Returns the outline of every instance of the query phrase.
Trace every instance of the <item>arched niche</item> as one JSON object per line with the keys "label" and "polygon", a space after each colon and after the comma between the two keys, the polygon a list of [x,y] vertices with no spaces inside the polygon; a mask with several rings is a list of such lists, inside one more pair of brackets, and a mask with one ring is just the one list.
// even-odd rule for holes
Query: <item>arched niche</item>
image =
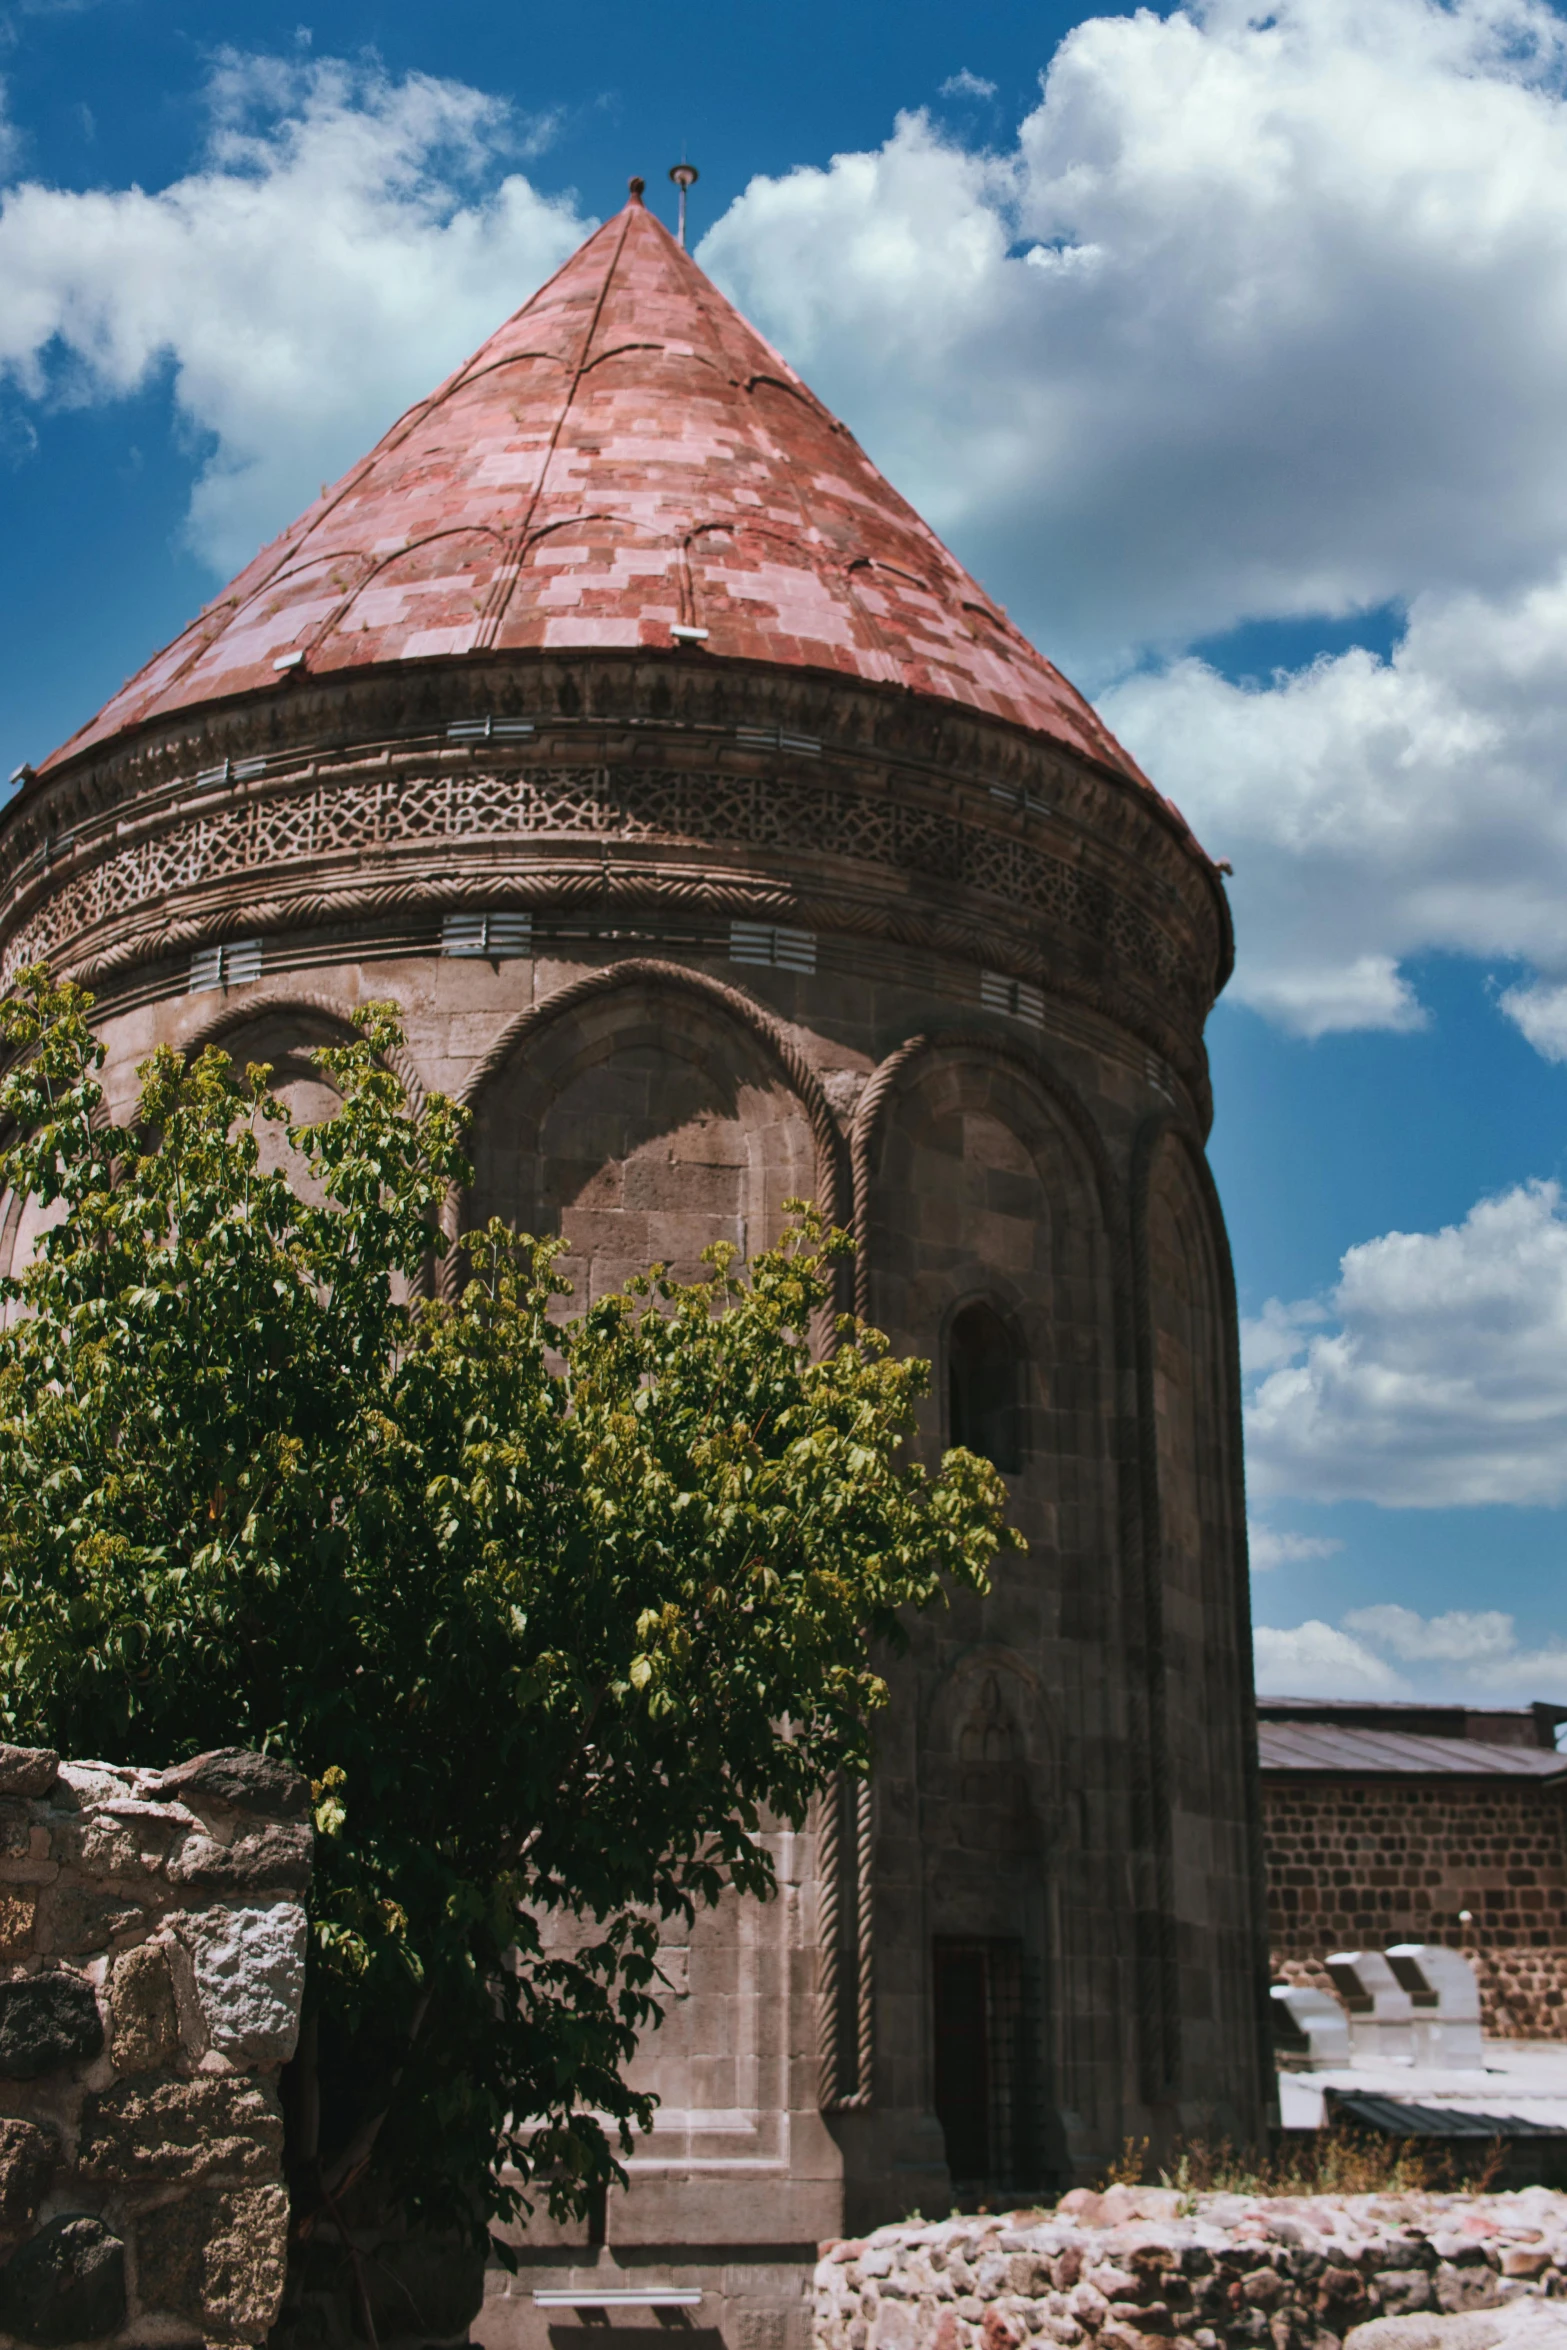
{"label": "arched niche", "polygon": [[1018,1521],[1035,1551],[1106,1552],[1115,1542],[1109,1442],[1114,1356],[1110,1261],[1098,1170],[1078,1122],[1034,1067],[983,1040],[920,1040],[890,1058],[863,1097],[854,1153],[861,1308],[904,1350],[932,1359],[937,1390],[925,1414],[932,1447],[940,1442],[950,1406],[943,1353],[957,1314],[981,1299],[1008,1329],[1016,1364],[1018,1469],[1012,1495]]}
{"label": "arched niche", "polygon": [[1004,1643],[983,1643],[964,1651],[940,1676],[927,1701],[921,1744],[920,1791],[932,1931],[1002,1936],[1025,1932],[1046,1854],[1058,1838],[1061,1797],[1058,1735],[1038,1664]]}
{"label": "arched niche", "polygon": [[[333,1079],[313,1058],[317,1048],[344,1044],[355,1034],[350,1023],[311,1005],[273,1002],[211,1022],[187,1048],[191,1059],[208,1044],[215,1044],[228,1054],[238,1075],[253,1063],[270,1068],[270,1089],[297,1125],[315,1124],[333,1116],[341,1106],[341,1095]],[[290,1146],[285,1125],[260,1118],[255,1124],[261,1166],[265,1171],[283,1170],[300,1197],[313,1205],[321,1204],[322,1190],[301,1154]]]}
{"label": "arched niche", "polygon": [[930,2104],[940,2125],[955,2190],[1020,2191],[1041,2187],[1057,2169],[1059,2131],[1052,2109],[1049,2015],[1058,1963],[1050,1897],[1051,1860],[1060,1831],[1060,1764],[1057,1738],[1036,1665],[1012,1648],[990,1642],[962,1653],[936,1684],[921,1732],[920,1804],[929,1994],[926,2006]]}
{"label": "arched niche", "polygon": [[[227,1006],[184,1039],[185,1058],[193,1059],[208,1045],[219,1045],[241,1073],[252,1062],[268,1065],[271,1089],[297,1123],[312,1123],[334,1115],[342,1100],[333,1080],[312,1058],[316,1047],[348,1043],[356,1033],[350,1021],[332,1007],[311,1000],[269,996]],[[45,1212],[35,1199],[21,1200],[10,1190],[0,1196],[0,1271],[15,1274],[27,1263],[40,1234],[64,1214],[59,1204]],[[322,1195],[300,1157],[288,1144],[286,1129],[278,1122],[260,1121],[256,1129],[263,1168],[285,1168],[302,1197],[316,1204]],[[416,1076],[399,1054],[397,1070],[416,1109],[424,1098]],[[105,1106],[98,1118],[107,1119],[110,1113]]]}
{"label": "arched niche", "polygon": [[816,1121],[769,1036],[746,1018],[732,989],[698,987],[646,969],[570,989],[532,1015],[474,1092],[471,1152],[476,1176],[464,1221],[478,1225],[494,1215],[536,1234],[561,1233],[569,1245],[562,1267],[578,1309],[660,1260],[682,1279],[702,1278],[701,1251],[722,1241],[749,1255],[775,1240],[784,1223],[786,1198],[822,1196],[824,1176]]}
{"label": "arched niche", "polygon": [[1187,2099],[1204,2100],[1219,2117],[1245,2115],[1257,2094],[1256,2014],[1248,1991],[1260,1962],[1250,1648],[1244,1550],[1233,1293],[1218,1204],[1193,1144],[1175,1127],[1165,1125],[1144,1142],[1140,1234],[1143,1445],[1152,1473],[1151,1550],[1158,1636],[1156,1682],[1162,1733],[1155,1768],[1168,1848],[1165,1897],[1172,1912],[1168,1963],[1177,1973],[1165,1994],[1179,2018],[1179,2081]]}
{"label": "arched niche", "polygon": [[1205,1691],[1204,1713],[1216,1703],[1224,1716],[1234,1716],[1241,1701],[1234,1630],[1242,1576],[1239,1535],[1227,1267],[1214,1207],[1183,1136],[1167,1128],[1150,1153],[1144,1216],[1151,1432],[1157,1468],[1158,1548],[1166,1669],[1183,1691]]}

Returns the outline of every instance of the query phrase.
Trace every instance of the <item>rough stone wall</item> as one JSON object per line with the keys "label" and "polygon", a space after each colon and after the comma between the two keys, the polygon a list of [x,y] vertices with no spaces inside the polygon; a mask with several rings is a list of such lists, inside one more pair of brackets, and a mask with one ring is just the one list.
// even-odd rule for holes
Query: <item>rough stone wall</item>
{"label": "rough stone wall", "polygon": [[1541,2189],[1487,2196],[1421,2194],[1262,2198],[1115,2187],[1102,2196],[1076,2190],[1053,2214],[1020,2213],[882,2228],[867,2239],[828,2246],[816,2272],[814,2350],[1121,2350],[1149,2350],[1154,2337],[1188,2342],[1197,2350],[1256,2344],[1274,2350],[1333,2350],[1350,2328],[1380,2315],[1487,2308],[1521,2295],[1567,2296],[1567,2195]]}
{"label": "rough stone wall", "polygon": [[266,2337],[283,2293],[287,2229],[277,2071],[295,2048],[303,1986],[312,1841],[305,1782],[270,1757],[223,1749],[162,1772],[62,1761],[52,1752],[0,1746],[0,2346],[251,2343]]}
{"label": "rough stone wall", "polygon": [[1485,2030],[1503,2038],[1567,2038],[1567,1807],[1557,1788],[1497,1779],[1428,1783],[1269,1775],[1263,1779],[1270,1941],[1275,1979],[1330,1987],[1322,1962],[1334,1950],[1419,1940],[1461,1949],[1477,1968]]}

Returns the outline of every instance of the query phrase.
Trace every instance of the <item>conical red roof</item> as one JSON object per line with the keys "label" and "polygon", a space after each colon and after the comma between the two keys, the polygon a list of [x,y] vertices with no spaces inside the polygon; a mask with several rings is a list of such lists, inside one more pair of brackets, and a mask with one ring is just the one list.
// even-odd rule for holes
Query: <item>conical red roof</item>
{"label": "conical red roof", "polygon": [[471,651],[671,646],[671,628],[701,628],[705,655],[812,668],[909,687],[1039,731],[1141,782],[1139,771],[1075,690],[1017,632],[786,363],[736,311],[637,199],[593,234],[541,291],[258,557],[180,638],[149,662],[48,764],[157,716],[312,675]]}

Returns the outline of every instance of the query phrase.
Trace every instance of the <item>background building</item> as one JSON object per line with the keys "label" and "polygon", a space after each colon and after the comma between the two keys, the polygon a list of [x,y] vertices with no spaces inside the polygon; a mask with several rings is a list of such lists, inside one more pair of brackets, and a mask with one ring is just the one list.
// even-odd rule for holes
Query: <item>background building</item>
{"label": "background building", "polygon": [[1268,1873],[1269,1931],[1274,1979],[1332,1988],[1322,1961],[1333,1951],[1421,1942],[1461,1949],[1476,1967],[1485,2031],[1500,2038],[1567,2038],[1567,1757],[1554,1744],[1567,1707],[1541,1704],[1519,1709],[1270,1699],[1258,1701],[1259,1741]]}
{"label": "background building", "polygon": [[[1005,1469],[1029,1553],[914,1631],[879,1742],[875,1779],[778,1844],[781,1895],[769,1911],[732,1903],[667,1954],[677,1996],[643,2064],[663,2103],[626,2195],[569,2246],[540,2226],[482,2322],[492,2343],[538,2334],[534,2290],[699,2282],[707,2315],[756,2350],[789,2334],[818,2239],[963,2197],[1020,2199],[1178,2128],[1249,2138],[1263,2119],[1268,2050],[1233,1298],[1225,1235],[1203,1152],[1211,1112],[1202,1026],[1231,958],[1218,871],[1093,714],[881,479],[846,432],[634,198],[536,298],[276,542],[21,789],[0,826],[5,970],[42,955],[98,989],[116,1112],[156,1040],[268,1059],[300,1109],[331,1105],[308,1055],[368,996],[401,1001],[409,1090],[441,1086],[472,1106],[475,1187],[452,1221],[497,1213],[564,1234],[580,1299],[658,1258],[689,1275],[708,1241],[766,1242],[792,1194],[812,1194],[859,1236],[851,1292],[865,1313],[938,1367],[921,1440],[974,1443]],[[9,1202],[2,1254],[29,1247],[33,1210]]]}

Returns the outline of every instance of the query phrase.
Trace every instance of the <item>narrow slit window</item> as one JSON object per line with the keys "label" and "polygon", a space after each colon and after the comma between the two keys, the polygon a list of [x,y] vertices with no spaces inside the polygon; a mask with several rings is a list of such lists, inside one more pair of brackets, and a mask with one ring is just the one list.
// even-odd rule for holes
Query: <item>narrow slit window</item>
{"label": "narrow slit window", "polygon": [[948,1390],[948,1441],[987,1458],[1005,1474],[1016,1474],[1022,1467],[1020,1412],[1023,1363],[1009,1327],[992,1307],[980,1301],[963,1308],[950,1325],[947,1350]]}

